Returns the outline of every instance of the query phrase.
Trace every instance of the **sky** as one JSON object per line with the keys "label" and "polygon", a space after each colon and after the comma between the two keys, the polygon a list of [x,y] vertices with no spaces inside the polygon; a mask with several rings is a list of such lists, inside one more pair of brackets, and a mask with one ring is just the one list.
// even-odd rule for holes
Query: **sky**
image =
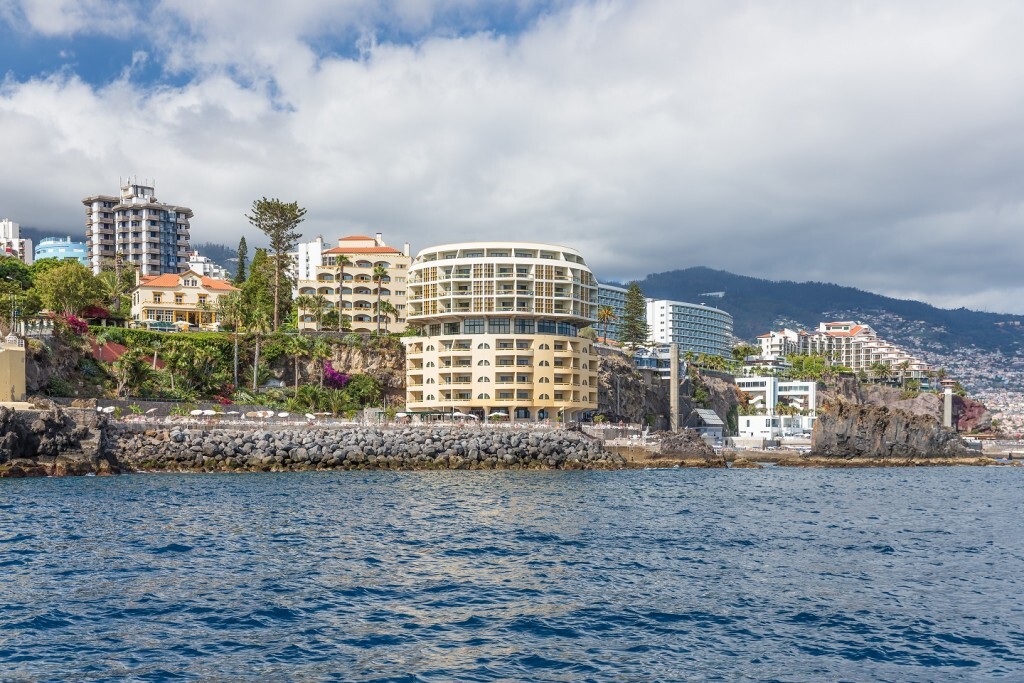
{"label": "sky", "polygon": [[0,0],[0,217],[59,234],[84,231],[84,196],[117,193],[119,178],[154,179],[158,200],[191,207],[193,242],[259,242],[243,215],[262,196],[297,202],[309,211],[301,229],[306,238],[381,233],[390,245],[410,242],[415,250],[440,243],[479,240],[549,241],[578,248],[601,280],[624,281],[656,272],[701,265],[758,277],[832,282],[945,306],[1024,314],[1024,2],[1009,1],[582,0]]}

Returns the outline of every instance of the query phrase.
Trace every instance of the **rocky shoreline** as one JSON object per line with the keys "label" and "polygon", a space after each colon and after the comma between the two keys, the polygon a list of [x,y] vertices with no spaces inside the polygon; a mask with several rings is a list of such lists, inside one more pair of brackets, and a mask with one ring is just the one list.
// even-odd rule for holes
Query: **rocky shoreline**
{"label": "rocky shoreline", "polygon": [[115,451],[122,467],[134,471],[189,471],[212,472],[251,471],[364,470],[592,469],[619,469],[625,467],[625,458],[604,450],[600,442],[580,432],[565,429],[542,431],[468,430],[456,427],[384,429],[368,428],[337,429],[329,428],[264,430],[163,428],[142,430],[123,425],[110,425],[107,434],[108,447]]}

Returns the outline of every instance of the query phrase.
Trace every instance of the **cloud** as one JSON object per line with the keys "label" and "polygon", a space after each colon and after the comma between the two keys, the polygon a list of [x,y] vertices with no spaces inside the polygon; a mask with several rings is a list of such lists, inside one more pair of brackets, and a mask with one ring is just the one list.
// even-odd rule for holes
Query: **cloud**
{"label": "cloud", "polygon": [[[471,239],[537,239],[577,245],[602,277],[619,280],[691,265],[707,265],[763,277],[825,280],[942,303],[1023,312],[1017,258],[1024,244],[1021,203],[1024,156],[1024,49],[1017,40],[1024,10],[1018,3],[993,1],[983,11],[959,2],[823,4],[658,2],[371,2],[237,3],[164,0],[150,11],[152,44],[140,49],[169,72],[191,74],[184,86],[134,82],[135,61],[115,83],[89,84],[70,74],[6,84],[0,90],[0,157],[19,160],[0,169],[1,212],[25,224],[63,231],[81,225],[80,197],[114,190],[118,175],[155,176],[159,198],[194,208],[193,239],[234,243],[247,227],[242,216],[253,199],[265,195],[297,200],[309,209],[304,232],[332,238],[349,231],[381,230],[394,242],[409,240],[415,247]],[[68,19],[48,23],[26,8],[22,15],[39,31],[68,30]],[[59,2],[54,13],[65,18],[79,10]]]}

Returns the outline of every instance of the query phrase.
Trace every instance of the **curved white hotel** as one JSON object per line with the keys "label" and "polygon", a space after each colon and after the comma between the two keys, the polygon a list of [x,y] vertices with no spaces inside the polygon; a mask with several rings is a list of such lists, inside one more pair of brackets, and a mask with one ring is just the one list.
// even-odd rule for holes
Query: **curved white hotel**
{"label": "curved white hotel", "polygon": [[578,251],[550,244],[517,242],[469,242],[430,247],[419,252],[409,270],[407,323],[420,331],[419,336],[406,338],[407,410],[416,413],[469,413],[481,419],[542,420],[575,420],[585,411],[597,409],[597,354],[590,340],[579,336],[579,331],[595,322],[597,307],[597,283]]}

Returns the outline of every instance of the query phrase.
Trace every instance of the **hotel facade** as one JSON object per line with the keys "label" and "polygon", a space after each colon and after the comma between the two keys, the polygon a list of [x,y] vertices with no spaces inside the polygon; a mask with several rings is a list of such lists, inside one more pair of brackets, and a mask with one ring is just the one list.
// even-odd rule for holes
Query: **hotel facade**
{"label": "hotel facade", "polygon": [[652,340],[657,344],[666,344],[677,343],[681,353],[692,352],[696,354],[718,355],[730,359],[733,339],[733,318],[729,313],[709,306],[676,301],[648,299],[646,303],[646,314]]}
{"label": "hotel facade", "polygon": [[408,323],[420,332],[417,336],[405,337],[407,390],[406,410],[412,413],[467,414],[482,420],[542,421],[553,420],[573,421],[596,409],[598,357],[592,341],[578,335],[581,329],[595,324],[597,309],[597,282],[578,251],[550,244],[510,242],[472,242],[436,246],[419,251],[410,268],[408,286]]}
{"label": "hotel facade", "polygon": [[[344,320],[348,320],[350,331],[358,333],[375,332],[379,323],[382,332],[402,333],[407,327],[407,282],[411,260],[407,245],[401,250],[385,245],[381,232],[374,237],[359,235],[343,237],[337,240],[337,246],[327,248],[321,238],[299,245],[299,250],[292,254],[295,267],[295,295],[316,297],[322,306],[319,317],[314,310],[299,309],[298,328],[303,329],[328,329],[317,319],[327,312],[340,310]],[[393,311],[377,312],[378,300],[391,306]],[[379,282],[374,274],[378,266],[384,270]]]}

